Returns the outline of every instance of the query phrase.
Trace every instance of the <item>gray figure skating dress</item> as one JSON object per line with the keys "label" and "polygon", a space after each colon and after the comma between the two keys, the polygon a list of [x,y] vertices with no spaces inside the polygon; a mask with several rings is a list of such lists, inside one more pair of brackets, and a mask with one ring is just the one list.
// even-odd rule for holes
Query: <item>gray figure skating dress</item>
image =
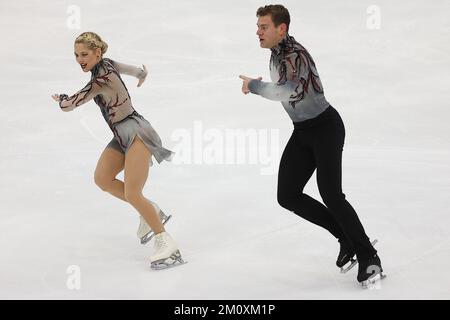
{"label": "gray figure skating dress", "polygon": [[[85,87],[70,97],[65,94],[60,95],[60,106],[63,111],[71,111],[77,107],[93,99],[100,109],[104,118],[113,132],[114,136],[106,148],[113,148],[124,154],[126,154],[137,135],[149,149],[159,164],[164,160],[170,161],[174,153],[162,146],[162,142],[158,134],[147,120],[134,109],[131,102],[131,98],[125,85],[119,74],[125,74],[133,76],[139,79],[145,78],[146,74],[142,69],[132,66],[120,63],[104,57],[91,71],[91,79]],[[152,165],[152,159],[149,164]]]}

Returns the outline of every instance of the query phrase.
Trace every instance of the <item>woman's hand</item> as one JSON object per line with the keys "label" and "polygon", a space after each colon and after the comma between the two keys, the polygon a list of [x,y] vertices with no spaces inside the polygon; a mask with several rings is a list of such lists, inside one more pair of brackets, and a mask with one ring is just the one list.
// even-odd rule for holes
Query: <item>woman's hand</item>
{"label": "woman's hand", "polygon": [[58,94],[53,94],[52,97],[56,102],[60,102],[60,95]]}
{"label": "woman's hand", "polygon": [[146,67],[147,66],[143,65],[143,70],[144,74],[143,77],[140,78],[138,83],[137,86],[138,87],[140,87],[145,80],[147,76],[148,72]]}

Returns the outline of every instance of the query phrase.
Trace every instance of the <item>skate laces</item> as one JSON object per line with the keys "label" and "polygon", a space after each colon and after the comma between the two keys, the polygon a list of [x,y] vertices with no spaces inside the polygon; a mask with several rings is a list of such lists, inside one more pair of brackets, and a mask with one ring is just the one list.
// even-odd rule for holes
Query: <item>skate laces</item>
{"label": "skate laces", "polygon": [[166,247],[167,247],[167,243],[163,236],[160,234],[159,234],[155,236],[155,245],[157,248],[158,249],[162,249]]}
{"label": "skate laces", "polygon": [[159,216],[161,221],[164,221],[167,217],[161,209],[159,212]]}

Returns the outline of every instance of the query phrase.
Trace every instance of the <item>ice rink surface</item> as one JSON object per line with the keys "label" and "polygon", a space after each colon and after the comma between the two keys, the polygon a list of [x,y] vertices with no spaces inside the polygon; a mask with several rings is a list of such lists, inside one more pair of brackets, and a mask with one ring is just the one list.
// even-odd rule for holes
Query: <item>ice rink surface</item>
{"label": "ice rink surface", "polygon": [[[362,290],[356,280],[356,268],[343,276],[334,264],[340,245],[328,233],[278,206],[276,198],[277,170],[280,155],[292,131],[292,123],[280,104],[254,95],[242,96],[239,74],[269,79],[268,62],[270,51],[261,49],[256,38],[256,9],[267,2],[254,1],[0,1],[1,72],[0,227],[0,299],[450,299],[450,234],[450,128],[449,123],[450,45],[450,1],[355,1],[280,1],[291,11],[290,33],[309,50],[315,61],[329,102],[340,112],[346,127],[346,143],[344,148],[343,191],[358,213],[370,238],[379,240],[377,247],[387,278],[372,290]],[[73,94],[88,82],[90,74],[83,73],[73,58],[73,41],[82,31],[96,31],[110,44],[106,56],[121,62],[149,67],[149,77],[140,89],[135,78],[124,76],[136,110],[149,120],[162,137],[165,146],[177,152],[178,160],[152,166],[144,194],[174,216],[167,228],[179,244],[186,265],[156,273],[148,268],[153,245],[141,246],[136,236],[139,218],[133,207],[101,191],[92,180],[97,160],[112,135],[93,101],[65,114],[51,98],[52,93]],[[206,156],[211,150],[231,156],[240,150],[258,155],[256,163],[249,156],[239,163]],[[259,138],[237,148],[226,135],[246,130]],[[314,175],[305,192],[320,200]]]}

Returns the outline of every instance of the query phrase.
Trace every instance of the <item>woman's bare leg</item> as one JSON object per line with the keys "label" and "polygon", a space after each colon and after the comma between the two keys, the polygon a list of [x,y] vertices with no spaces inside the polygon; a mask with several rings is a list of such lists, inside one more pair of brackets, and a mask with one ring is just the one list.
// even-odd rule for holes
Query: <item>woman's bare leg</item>
{"label": "woman's bare leg", "polygon": [[107,192],[120,199],[126,201],[124,193],[124,183],[115,177],[124,169],[125,161],[125,155],[116,150],[112,148],[106,148],[100,157],[95,170],[94,178],[95,182],[103,191]]}
{"label": "woman's bare leg", "polygon": [[[112,148],[106,148],[102,154],[97,164],[94,177],[96,183],[102,190],[111,194],[121,200],[128,202],[125,197],[124,190],[125,189],[124,182],[115,177],[124,169],[125,161],[125,155]],[[151,203],[147,198],[146,200],[151,204]]]}
{"label": "woman's bare leg", "polygon": [[125,157],[124,176],[124,192],[125,198],[142,216],[153,231],[157,234],[164,231],[164,227],[160,220],[159,216],[152,204],[142,194],[143,189],[148,177],[149,169],[149,163],[151,158],[151,154],[149,150],[140,139],[140,138],[136,136]]}

